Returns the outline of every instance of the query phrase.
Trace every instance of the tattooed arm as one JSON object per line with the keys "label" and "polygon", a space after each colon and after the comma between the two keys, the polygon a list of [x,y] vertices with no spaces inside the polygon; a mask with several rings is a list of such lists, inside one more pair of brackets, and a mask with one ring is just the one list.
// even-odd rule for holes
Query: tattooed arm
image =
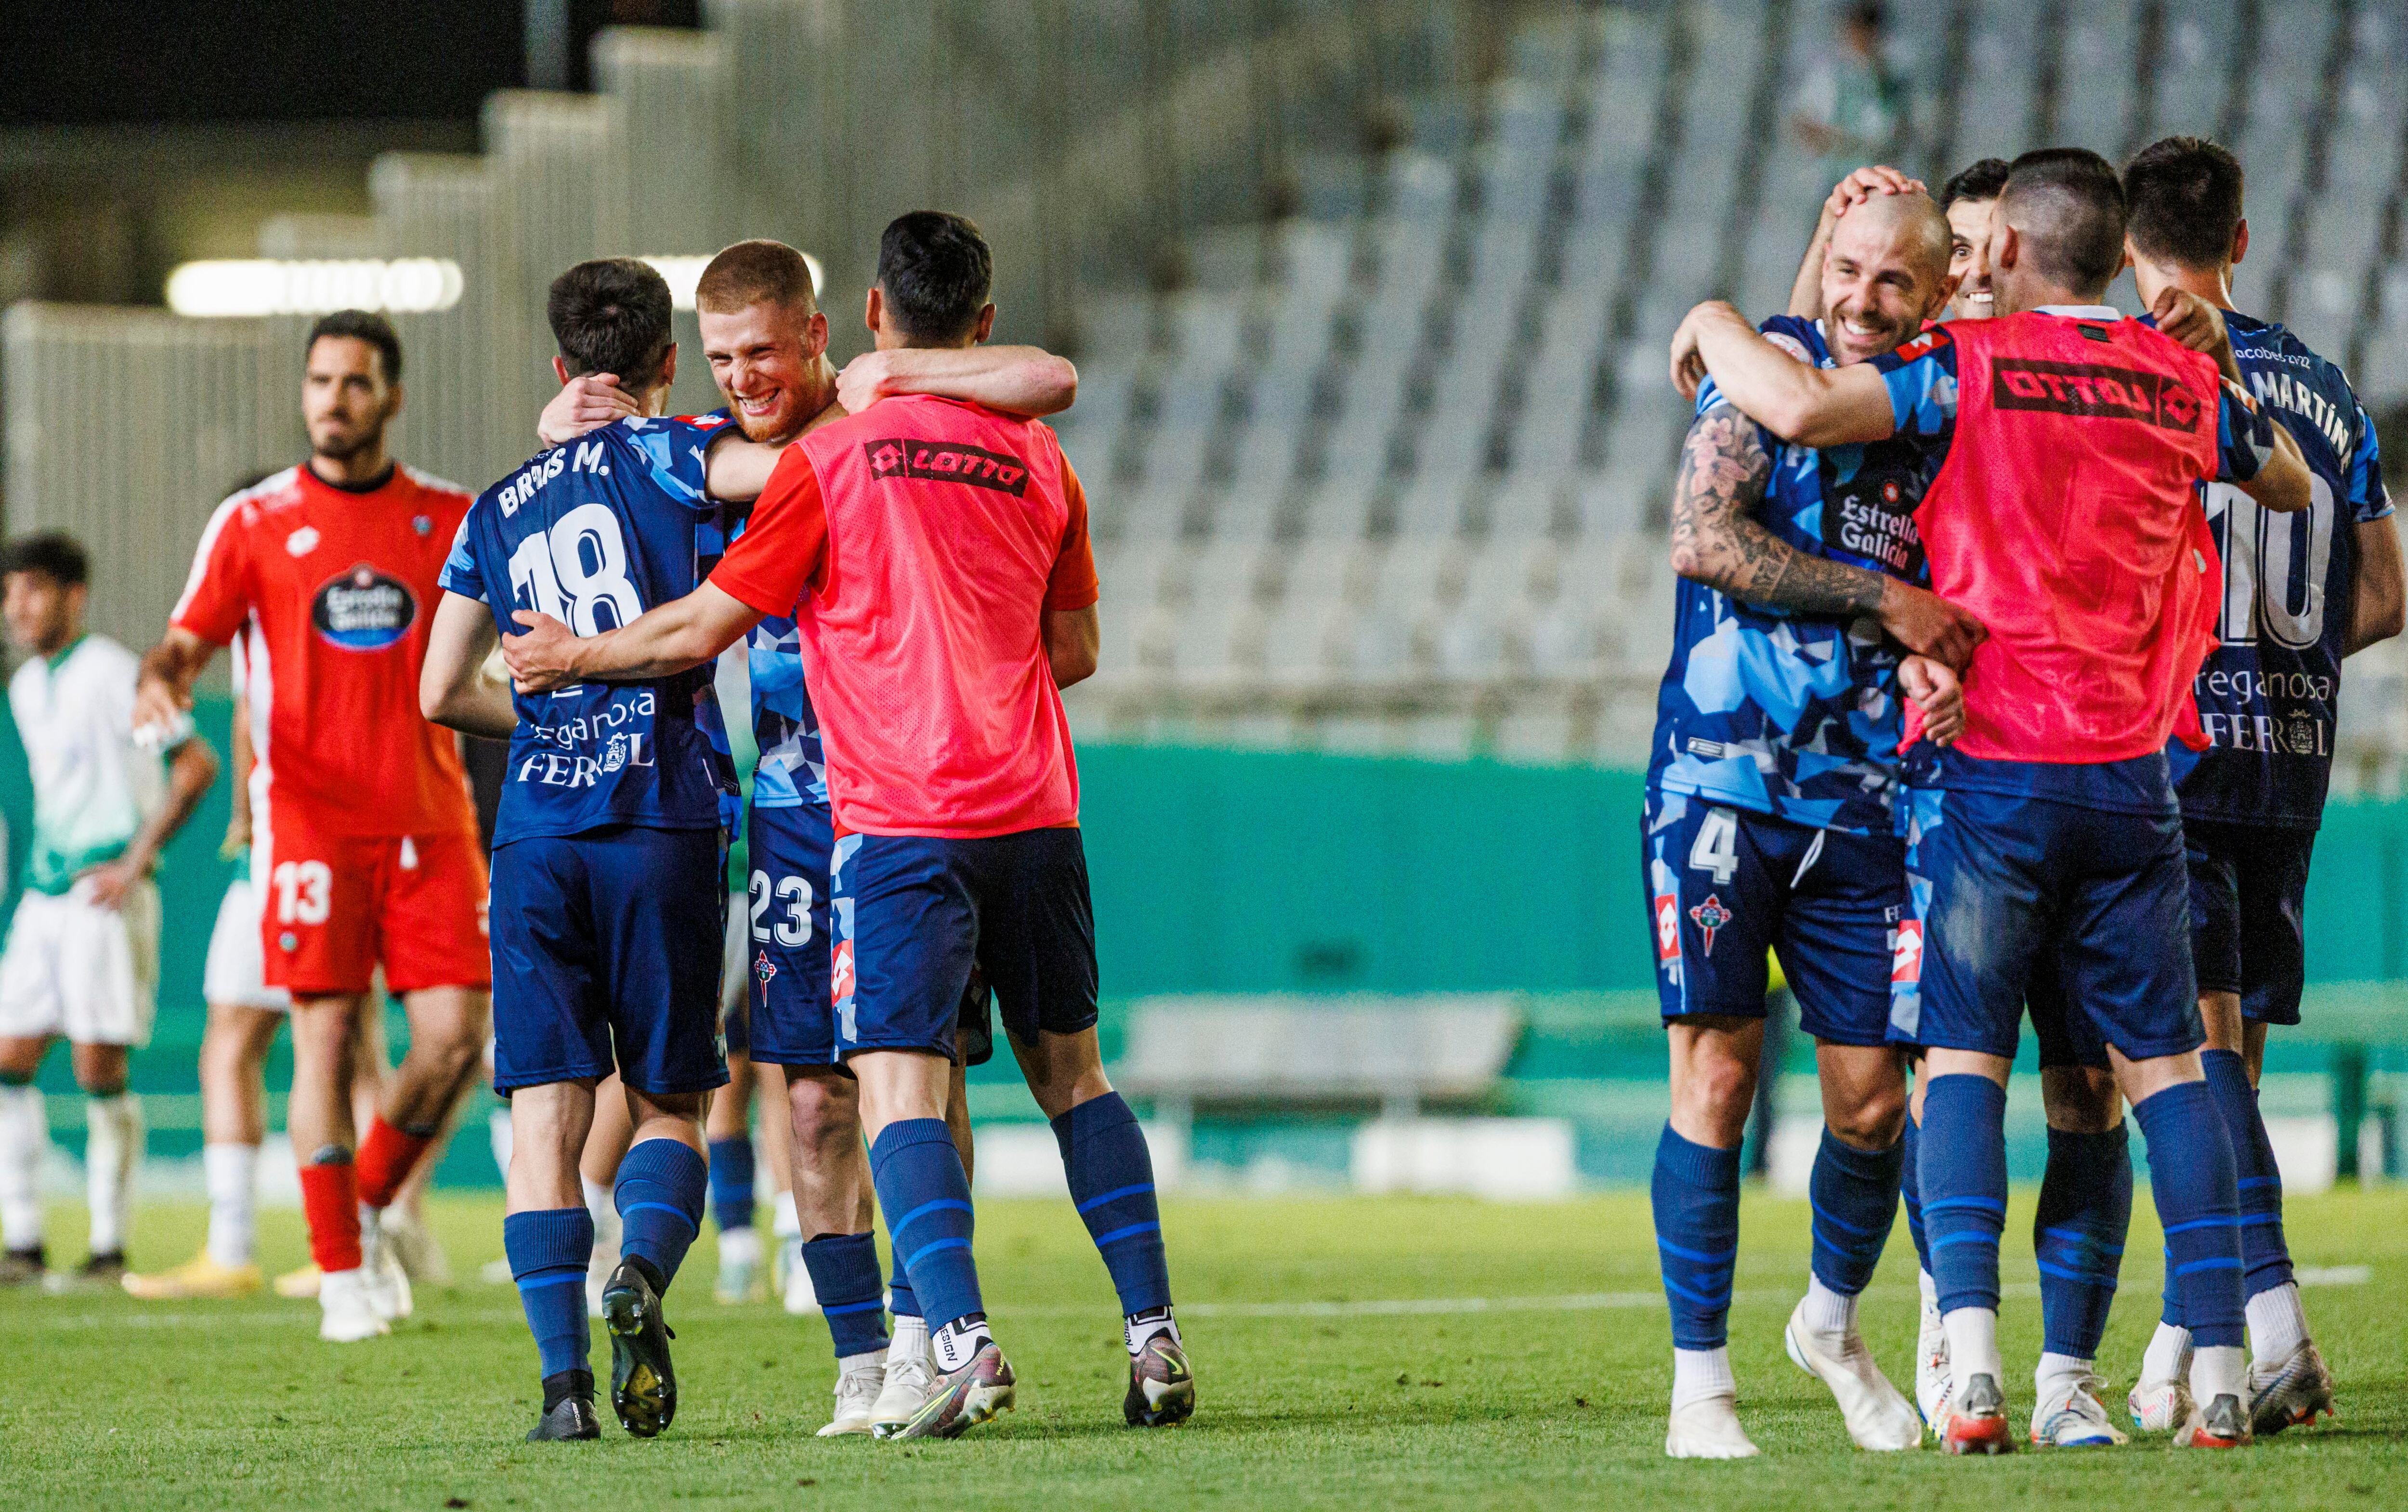
{"label": "tattooed arm", "polygon": [[1885,575],[1797,550],[1755,519],[1774,464],[1756,424],[1727,403],[1716,403],[1694,421],[1684,447],[1671,511],[1671,563],[1676,573],[1752,605],[1828,616],[1871,616],[1908,649],[1961,669],[1986,633],[1973,617],[1927,592]]}

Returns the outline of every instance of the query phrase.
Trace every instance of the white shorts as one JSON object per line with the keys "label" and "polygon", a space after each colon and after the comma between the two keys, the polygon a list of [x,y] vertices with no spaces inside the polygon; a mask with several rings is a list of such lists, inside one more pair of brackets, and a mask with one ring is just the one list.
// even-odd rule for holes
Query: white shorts
{"label": "white shorts", "polygon": [[265,985],[259,893],[246,877],[237,877],[229,883],[213,925],[204,972],[204,998],[208,1004],[282,1012],[290,1009],[289,994],[282,989]]}
{"label": "white shorts", "polygon": [[127,892],[119,909],[105,908],[90,902],[89,884],[79,882],[68,894],[55,896],[28,890],[20,900],[0,961],[0,1037],[63,1036],[75,1043],[143,1047],[150,1037],[155,1009],[160,908],[157,888],[147,880]]}

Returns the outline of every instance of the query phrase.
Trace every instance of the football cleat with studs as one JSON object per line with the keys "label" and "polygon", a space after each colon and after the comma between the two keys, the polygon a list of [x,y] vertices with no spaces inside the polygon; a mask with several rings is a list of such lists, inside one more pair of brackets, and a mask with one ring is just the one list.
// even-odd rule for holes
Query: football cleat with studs
{"label": "football cleat with studs", "polygon": [[1180,1342],[1164,1331],[1150,1337],[1130,1359],[1128,1389],[1124,1401],[1124,1417],[1130,1427],[1171,1426],[1184,1421],[1193,1415],[1196,1404],[1195,1374]]}

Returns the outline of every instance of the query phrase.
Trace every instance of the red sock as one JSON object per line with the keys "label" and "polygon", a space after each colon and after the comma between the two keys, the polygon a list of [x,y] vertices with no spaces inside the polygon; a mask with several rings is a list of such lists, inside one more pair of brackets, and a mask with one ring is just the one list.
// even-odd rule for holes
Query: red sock
{"label": "red sock", "polygon": [[354,1164],[348,1161],[337,1163],[314,1163],[301,1166],[298,1173],[312,1256],[322,1272],[330,1273],[357,1269],[362,1262],[358,1201],[358,1185]]}
{"label": "red sock", "polygon": [[356,1156],[359,1201],[375,1209],[386,1206],[433,1142],[432,1138],[407,1133],[394,1127],[380,1115],[373,1120]]}

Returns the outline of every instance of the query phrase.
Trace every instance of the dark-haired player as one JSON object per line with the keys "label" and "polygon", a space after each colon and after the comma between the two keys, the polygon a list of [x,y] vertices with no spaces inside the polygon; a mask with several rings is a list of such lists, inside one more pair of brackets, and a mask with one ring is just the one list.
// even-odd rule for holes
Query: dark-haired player
{"label": "dark-haired player", "polygon": [[[79,1272],[48,1279],[115,1287],[123,1276],[132,1182],[145,1144],[140,1098],[128,1088],[130,1052],[148,1043],[154,1015],[161,906],[151,873],[160,853],[214,784],[219,763],[187,722],[166,742],[138,739],[134,716],[136,657],[111,638],[86,633],[89,557],[73,537],[50,532],[19,538],[0,553],[7,640],[24,658],[8,683],[8,701],[34,789],[34,825],[21,895],[0,956],[0,1230],[6,1230],[0,1286],[45,1280],[38,1167],[50,1143],[42,1093],[32,1082],[52,1043],[68,1040],[75,1080],[85,1095],[89,1251]],[[174,747],[171,761],[162,763],[161,744]]]}
{"label": "dark-haired player", "polygon": [[[430,1147],[481,1058],[489,1020],[484,867],[472,802],[454,737],[420,716],[416,691],[445,550],[471,500],[465,492],[394,463],[385,437],[403,403],[400,342],[382,316],[348,310],[317,321],[308,337],[302,402],[311,457],[222,502],[208,525],[165,636],[144,660],[136,720],[165,728],[190,706],[193,683],[219,648],[253,626],[245,690],[252,723],[255,882],[267,892],[261,914],[266,983],[291,992],[294,1082],[288,1116],[320,1284],[321,1337],[339,1342],[378,1335],[409,1308],[408,1282],[377,1221]],[[378,964],[408,1012],[412,1037],[381,1114],[359,1138],[351,1102],[355,1055]]]}
{"label": "dark-haired player", "polygon": [[[1174,1324],[1149,1155],[1134,1117],[1101,1072],[1095,1033],[1095,958],[1069,739],[1057,689],[1094,671],[1096,596],[1082,494],[1051,432],[1039,423],[939,397],[891,399],[810,435],[784,454],[745,535],[701,590],[618,634],[583,639],[537,620],[505,649],[523,686],[663,671],[704,662],[767,615],[791,607],[824,728],[835,823],[835,1052],[857,1079],[879,1203],[928,1320],[940,1376],[899,1436],[951,1436],[1012,1405],[1016,1383],[987,1326],[970,1247],[971,1205],[966,1174],[945,1125],[959,1000],[974,967],[990,982],[1026,1079],[1060,1140],[1070,1190],[1120,1292],[1130,1366],[1124,1412],[1131,1424],[1176,1423],[1193,1412],[1195,1383]],[[991,330],[991,253],[972,224],[955,216],[915,211],[888,225],[866,316],[881,349],[968,349]]]}
{"label": "dark-haired player", "polygon": [[[2043,1347],[2036,1370],[2032,1441],[2064,1448],[2114,1446],[2126,1440],[2102,1404],[2096,1358],[2116,1287],[2117,1263],[2128,1232],[2132,1185],[2128,1130],[2104,1045],[2079,1016],[2068,1014],[2056,963],[2044,962],[2026,990],[2037,1043],[2049,1149],[2034,1220],[2034,1243],[2042,1300]],[[1945,181],[1939,201],[1951,231],[1951,275],[1959,280],[1947,314],[1950,320],[1987,320],[1996,308],[1987,253],[1991,216],[2011,171],[2007,161],[1988,157],[1967,166]],[[1950,1386],[1947,1348],[1928,1252],[1915,1151],[1928,1077],[1917,1077],[1905,1135],[1908,1151],[1899,1187],[1918,1260],[1919,1320],[1915,1389],[1918,1407],[1928,1423],[1939,1421]],[[1819,289],[1810,296],[1802,284],[1805,273],[1819,270],[1834,225],[1856,206],[1916,187],[1894,169],[1861,168],[1835,189],[1803,265],[1792,311],[1820,311]]]}
{"label": "dark-haired player", "polygon": [[2193,709],[2186,687],[2212,641],[2211,568],[2194,490],[2201,481],[2230,481],[2279,513],[2306,507],[2310,477],[2297,447],[2247,398],[2214,307],[2172,290],[2153,307],[2165,326],[2217,354],[2213,360],[2099,302],[2124,262],[2125,198],[2113,168],[2091,152],[2057,149],[2018,158],[1994,214],[1990,261],[2000,319],[1946,324],[1860,370],[1813,371],[1783,358],[1726,307],[1699,307],[1674,339],[1675,379],[1692,381],[1699,360],[1733,401],[1784,435],[1823,445],[1922,435],[1940,464],[1917,520],[1938,592],[1977,612],[1989,631],[1966,678],[1967,735],[1951,747],[1911,759],[1910,916],[1901,930],[1892,1022],[1925,1051],[1929,1085],[1919,1156],[1926,1221],[1956,1384],[1936,1429],[1951,1451],[1996,1453],[2011,1448],[1997,1338],[1998,1243],[2005,1209],[2004,1094],[2028,984],[2037,963],[2058,959],[2069,1001],[2107,1041],[2117,1079],[2143,1129],[2172,1267],[2195,1330],[2194,1409],[2177,1443],[2228,1448],[2249,1442],[2233,1155],[2197,1056],[2204,1038],[2183,921],[2186,906],[2181,820],[2164,748]]}
{"label": "dark-haired player", "polygon": [[[2187,291],[2222,309],[2239,367],[2255,398],[2297,442],[2315,478],[2308,509],[2274,516],[2228,483],[2206,489],[2206,512],[2225,565],[2216,645],[2194,684],[2208,749],[2169,748],[2182,805],[2190,882],[2190,925],[2207,1047],[2202,1056],[2209,1088],[2229,1130],[2238,1158],[2254,1430],[2268,1434],[2331,1411],[2333,1383],[2309,1334],[2283,1233],[2281,1181],[2255,1094],[2269,1024],[2299,1023],[2305,941],[2302,910],[2311,853],[2328,787],[2343,659],[2402,630],[2402,561],[2372,422],[2342,371],[2284,327],[2231,308],[2231,269],[2249,250],[2242,164],[2213,141],[2178,136],[2148,146],[2125,169],[2129,258],[2143,304],[2169,288]],[[2167,1287],[2165,1313],[2129,1400],[2141,1427],[2173,1428],[2189,1415],[2185,1362],[2189,1337],[2177,1288]]]}
{"label": "dark-haired player", "polygon": [[601,1299],[613,1355],[612,1406],[630,1434],[652,1437],[671,1424],[678,1402],[661,1303],[700,1227],[708,1187],[701,1120],[709,1094],[726,1081],[718,1024],[723,947],[724,845],[738,790],[709,668],[510,696],[482,668],[517,609],[538,610],[590,635],[617,627],[693,590],[717,545],[716,510],[704,486],[710,445],[733,432],[724,421],[660,419],[676,372],[669,291],[657,271],[632,258],[583,262],[555,278],[547,300],[558,377],[613,371],[645,413],[533,459],[478,498],[452,544],[422,685],[426,716],[468,733],[511,741],[494,830],[495,1087],[513,1105],[506,1248],[541,1357],[544,1411],[531,1439],[595,1437],[583,1285],[595,1234],[578,1171],[600,1082],[617,1069],[635,1134],[614,1182],[622,1253]]}
{"label": "dark-haired player", "polygon": [[[801,1275],[788,1283],[817,1298],[838,1364],[827,1436],[899,1427],[924,1402],[934,1377],[927,1325],[900,1260],[884,1295],[895,1318],[890,1340],[872,1234],[875,1215],[854,1080],[838,1062],[831,990],[830,863],[835,841],[820,730],[792,616],[766,616],[749,632],[748,664],[758,761],[748,807],[749,1060],[782,1069],[793,1134],[792,1168]],[[1070,364],[1031,348],[896,349],[859,356],[839,375],[825,357],[829,331],[802,253],[775,240],[752,239],[724,248],[697,279],[695,303],[705,354],[731,417],[750,442],[781,447],[847,414],[840,395],[862,407],[890,393],[929,392],[1034,417],[1068,407],[1077,380]],[[557,445],[618,414],[625,400],[612,378],[597,376],[572,380],[547,407],[539,430]],[[712,1102],[713,1176],[742,1125],[732,1091]],[[955,1142],[967,1167],[972,1147],[959,1064],[946,1105]],[[735,495],[731,479],[713,474],[739,536],[755,486]],[[982,1059],[981,1043],[969,1043],[959,1058]]]}

